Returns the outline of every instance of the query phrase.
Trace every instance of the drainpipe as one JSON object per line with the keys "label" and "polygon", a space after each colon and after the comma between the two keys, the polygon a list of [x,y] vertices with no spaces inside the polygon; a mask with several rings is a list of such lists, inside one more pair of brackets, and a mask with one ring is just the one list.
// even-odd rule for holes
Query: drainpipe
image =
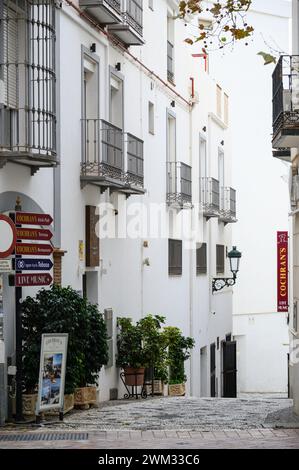
{"label": "drainpipe", "polygon": [[[193,337],[193,278],[193,272],[194,274],[193,266],[194,250],[190,248],[189,252],[189,325],[190,337]],[[193,137],[192,127],[193,127],[192,113],[193,109],[192,106],[189,110],[189,159],[191,168],[193,163],[192,157],[193,143],[192,139]],[[194,393],[193,386],[193,350],[190,357],[190,394],[192,397]],[[190,220],[191,232],[193,228],[193,208],[191,208]]]}

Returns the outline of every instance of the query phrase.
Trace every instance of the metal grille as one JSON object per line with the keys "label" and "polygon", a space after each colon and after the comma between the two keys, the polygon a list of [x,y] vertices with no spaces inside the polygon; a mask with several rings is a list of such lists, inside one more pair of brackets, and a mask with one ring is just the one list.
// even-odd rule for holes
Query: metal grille
{"label": "metal grille", "polygon": [[124,162],[123,139],[123,131],[104,120],[94,119],[82,119],[82,149],[83,153],[82,158],[82,173],[85,175],[94,174],[98,174],[98,176],[107,176],[120,179],[123,177]]}
{"label": "metal grille", "polygon": [[121,8],[120,2],[121,4],[120,0],[106,0],[107,3],[119,13],[120,13],[120,6]]}
{"label": "metal grille", "polygon": [[221,211],[221,217],[228,220],[228,221],[232,220],[232,221],[236,219],[236,190],[232,188],[228,187],[224,187],[226,188],[222,188],[222,192]]}
{"label": "metal grille", "polygon": [[174,80],[174,75],[173,58],[173,54],[174,48],[173,44],[169,41],[167,41],[167,77],[169,81],[173,82]]}
{"label": "metal grille", "polygon": [[182,275],[182,242],[181,240],[177,240],[169,239],[168,242],[168,271],[169,275]]}
{"label": "metal grille", "polygon": [[67,433],[45,433],[33,434],[35,433],[29,434],[0,434],[0,441],[50,441],[67,440],[78,441],[84,440],[88,440],[88,433],[74,433],[71,432]]}
{"label": "metal grille", "polygon": [[0,151],[6,150],[12,152],[56,156],[56,124],[55,93],[56,89],[55,62],[55,0],[5,0],[0,3],[0,102],[4,107],[0,117],[6,120],[6,135],[1,135],[0,146]]}
{"label": "metal grille", "polygon": [[175,202],[181,204],[192,203],[192,167],[184,163],[180,162],[167,162],[167,200],[168,204]]}
{"label": "metal grille", "polygon": [[142,36],[143,32],[143,0],[126,0],[126,9],[123,15],[124,21],[126,22]]}
{"label": "metal grille", "polygon": [[225,269],[225,258],[224,253],[225,249],[224,245],[218,245],[217,243],[216,248],[216,270],[217,274],[221,274],[224,273]]}
{"label": "metal grille", "polygon": [[128,183],[136,184],[143,187],[144,173],[144,168],[143,141],[132,135],[128,133],[127,136],[127,174],[126,178]]}
{"label": "metal grille", "polygon": [[214,178],[203,177],[200,181],[200,201],[203,207],[204,213],[215,214],[219,214],[220,206],[220,194],[219,181]]}
{"label": "metal grille", "polygon": [[291,127],[299,124],[299,56],[294,55],[292,56],[281,56],[272,76],[273,88],[273,128],[274,134],[278,132],[280,128],[286,126]]}
{"label": "metal grille", "polygon": [[196,273],[199,274],[206,274],[207,272],[207,245],[206,243],[202,243],[196,250]]}

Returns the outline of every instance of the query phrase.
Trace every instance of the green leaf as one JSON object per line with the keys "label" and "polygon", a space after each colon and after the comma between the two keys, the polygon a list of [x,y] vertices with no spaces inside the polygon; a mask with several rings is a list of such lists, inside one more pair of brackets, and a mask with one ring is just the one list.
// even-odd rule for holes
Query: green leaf
{"label": "green leaf", "polygon": [[276,57],[268,53],[262,52],[262,51],[257,54],[257,55],[261,55],[264,60],[264,65],[267,65],[272,63],[276,64],[277,60]]}

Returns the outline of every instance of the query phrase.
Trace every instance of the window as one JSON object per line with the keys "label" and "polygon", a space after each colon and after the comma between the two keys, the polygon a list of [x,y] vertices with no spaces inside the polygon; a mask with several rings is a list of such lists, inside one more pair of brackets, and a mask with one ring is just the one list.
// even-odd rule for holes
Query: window
{"label": "window", "polygon": [[95,120],[99,118],[99,66],[98,62],[94,60],[88,55],[84,52],[83,57],[83,119],[91,119]]}
{"label": "window", "polygon": [[229,98],[227,94],[225,92],[224,95],[224,122],[227,126],[229,123]]}
{"label": "window", "polygon": [[225,249],[224,245],[218,245],[217,243],[216,248],[216,273],[219,274],[223,274],[225,270]]}
{"label": "window", "polygon": [[172,16],[168,16],[167,19],[167,78],[172,84],[174,81],[174,19]]}
{"label": "window", "polygon": [[198,244],[198,245],[196,249],[196,273],[197,275],[202,274],[206,274],[207,272],[207,243]]}
{"label": "window", "polygon": [[169,271],[169,275],[182,275],[182,242],[181,240],[177,240],[169,239],[168,248],[168,259]]}
{"label": "window", "polygon": [[149,102],[148,105],[148,131],[149,133],[154,135],[155,131],[154,124],[155,126],[154,117],[154,104],[151,102]]}
{"label": "window", "polygon": [[216,87],[216,111],[219,118],[222,118],[222,89],[218,84]]}
{"label": "window", "polygon": [[123,130],[123,80],[117,75],[111,72],[110,79],[110,123]]}

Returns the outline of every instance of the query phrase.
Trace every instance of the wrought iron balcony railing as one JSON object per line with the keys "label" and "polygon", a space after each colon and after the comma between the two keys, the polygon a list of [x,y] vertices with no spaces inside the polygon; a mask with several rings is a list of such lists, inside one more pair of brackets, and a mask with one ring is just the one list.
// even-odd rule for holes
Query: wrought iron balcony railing
{"label": "wrought iron balcony railing", "polygon": [[136,137],[129,133],[127,133],[127,161],[126,182],[131,185],[138,186],[143,188],[144,184],[144,159],[143,150],[144,142],[140,139]]}
{"label": "wrought iron balcony railing", "polygon": [[30,166],[33,173],[41,167],[52,167],[58,165],[58,159],[56,147],[56,81],[55,58],[56,37],[55,12],[56,0],[5,0],[0,2],[0,167],[4,166],[8,160]]}
{"label": "wrought iron balcony railing", "polygon": [[224,187],[221,191],[221,201],[220,220],[226,223],[224,224],[237,222],[236,215],[236,190],[230,187]]}
{"label": "wrought iron balcony railing", "polygon": [[167,41],[167,77],[170,82],[173,82],[174,80],[174,48],[173,44],[169,41]]}
{"label": "wrought iron balcony railing", "polygon": [[203,214],[207,218],[215,217],[219,217],[220,213],[220,191],[219,182],[217,179],[209,177],[204,177],[200,179],[200,202],[202,206]]}
{"label": "wrought iron balcony railing", "polygon": [[177,204],[181,206],[187,205],[191,205],[192,201],[192,167],[184,163],[180,162],[167,162],[167,204]]}
{"label": "wrought iron balcony railing", "polygon": [[82,9],[87,10],[89,14],[95,18],[100,24],[104,25],[116,23],[121,22],[121,0],[79,0],[79,4]]}
{"label": "wrought iron balcony railing", "polygon": [[140,36],[144,35],[143,34],[143,0],[126,0],[126,6],[125,10],[123,14],[124,21],[128,23],[131,27],[137,31]]}
{"label": "wrought iron balcony railing", "polygon": [[106,121],[98,119],[82,119],[82,154],[81,175],[99,177],[106,177],[121,181],[123,180],[124,172],[124,151],[123,130]]}
{"label": "wrought iron balcony railing", "polygon": [[121,13],[121,22],[117,24],[110,25],[108,28],[109,32],[115,36],[123,42],[126,46],[135,45],[141,45],[145,43],[142,38],[143,34],[143,0],[123,0],[122,4]]}
{"label": "wrought iron balcony railing", "polygon": [[143,141],[129,133],[124,136],[123,130],[104,120],[96,119],[82,119],[82,152],[81,175],[81,183],[83,186],[88,183],[100,185],[105,189],[109,187],[115,190],[130,194],[138,194],[143,193],[143,180],[144,176],[143,159]]}
{"label": "wrought iron balcony railing", "polygon": [[290,56],[285,55],[280,57],[272,76],[273,86],[273,148],[288,148],[298,146],[299,142],[299,56],[296,55]]}

